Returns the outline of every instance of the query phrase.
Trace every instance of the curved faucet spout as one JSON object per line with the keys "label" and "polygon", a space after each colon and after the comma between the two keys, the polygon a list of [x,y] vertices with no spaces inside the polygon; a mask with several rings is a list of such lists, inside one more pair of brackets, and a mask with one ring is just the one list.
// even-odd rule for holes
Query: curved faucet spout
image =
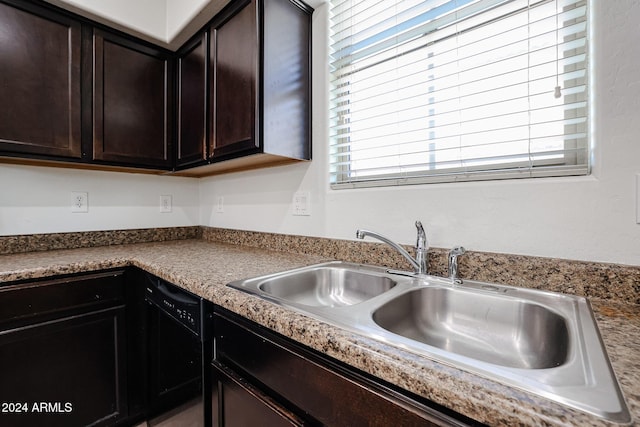
{"label": "curved faucet spout", "polygon": [[388,238],[375,232],[367,230],[359,229],[355,232],[358,239],[363,239],[367,236],[377,239],[387,244],[395,249],[411,263],[417,274],[427,274],[427,255],[428,245],[425,232],[420,221],[416,221],[416,226],[418,230],[418,234],[416,246],[416,257],[415,259],[403,248]]}

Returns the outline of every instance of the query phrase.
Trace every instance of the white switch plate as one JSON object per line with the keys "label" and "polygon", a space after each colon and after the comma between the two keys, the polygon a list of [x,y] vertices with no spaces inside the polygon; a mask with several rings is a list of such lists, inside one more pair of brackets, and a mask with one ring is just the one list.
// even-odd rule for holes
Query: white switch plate
{"label": "white switch plate", "polygon": [[71,194],[71,213],[88,213],[88,192],[84,192],[72,191]]}
{"label": "white switch plate", "polygon": [[293,216],[311,216],[310,191],[299,191],[294,194],[293,203]]}
{"label": "white switch plate", "polygon": [[216,199],[216,213],[224,213],[224,197],[222,196],[218,196]]}
{"label": "white switch plate", "polygon": [[172,196],[170,195],[161,195],[160,198],[160,212],[163,213],[171,213],[172,211]]}
{"label": "white switch plate", "polygon": [[640,225],[640,174],[636,174],[636,223]]}

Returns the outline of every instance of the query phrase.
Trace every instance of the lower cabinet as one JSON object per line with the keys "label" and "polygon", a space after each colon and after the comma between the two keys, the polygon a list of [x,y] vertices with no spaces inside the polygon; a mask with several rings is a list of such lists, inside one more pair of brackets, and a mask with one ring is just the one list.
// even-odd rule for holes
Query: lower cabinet
{"label": "lower cabinet", "polygon": [[229,427],[256,425],[316,425],[339,426],[450,426],[473,425],[477,423],[420,398],[404,392],[273,332],[226,310],[216,307],[214,318],[215,352],[213,364],[212,397],[213,425]]}
{"label": "lower cabinet", "polygon": [[212,417],[214,426],[254,426],[261,425],[273,427],[288,426],[302,426],[307,425],[301,418],[281,405],[261,390],[244,379],[231,369],[214,361],[212,368],[212,385],[213,389],[212,396],[214,412]]}
{"label": "lower cabinet", "polygon": [[[212,308],[199,303],[198,311],[208,324],[199,328],[203,340],[144,298],[150,288],[149,274],[135,268],[128,268],[6,283],[0,283],[0,427],[15,427],[134,426],[145,420],[162,419],[178,406],[198,399],[201,403],[196,412],[191,411],[190,426],[209,426],[210,400],[204,390],[210,390],[211,335],[209,328]],[[160,298],[164,304],[175,303],[178,308],[174,313],[187,315],[179,308],[194,301],[167,289],[172,298]]]}
{"label": "lower cabinet", "polygon": [[0,286],[0,390],[0,426],[60,426],[113,425],[127,416],[124,285],[123,270],[65,278]]}

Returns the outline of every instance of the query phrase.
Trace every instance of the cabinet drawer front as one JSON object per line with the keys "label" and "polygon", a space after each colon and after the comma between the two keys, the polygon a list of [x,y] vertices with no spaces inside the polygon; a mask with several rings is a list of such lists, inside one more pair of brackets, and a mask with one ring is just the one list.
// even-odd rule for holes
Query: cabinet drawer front
{"label": "cabinet drawer front", "polygon": [[229,366],[254,379],[304,412],[323,425],[340,426],[387,426],[391,425],[422,426],[456,424],[455,420],[449,420],[447,416],[433,415],[434,411],[420,405],[413,406],[405,400],[396,397],[385,388],[355,380],[356,376],[329,361],[301,348],[295,348],[287,341],[270,333],[260,334],[255,332],[257,325],[250,326],[252,330],[247,329],[244,321],[231,320],[218,313],[215,317],[216,359],[220,363]]}
{"label": "cabinet drawer front", "polygon": [[124,299],[124,270],[98,273],[55,279],[22,283],[13,285],[11,284],[0,286],[0,312],[2,316],[0,323],[77,309],[87,307],[112,305]]}

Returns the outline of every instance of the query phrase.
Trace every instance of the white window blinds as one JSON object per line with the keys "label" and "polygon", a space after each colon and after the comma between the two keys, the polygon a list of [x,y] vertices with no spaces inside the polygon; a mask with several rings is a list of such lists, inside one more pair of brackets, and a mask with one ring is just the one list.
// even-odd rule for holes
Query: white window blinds
{"label": "white window blinds", "polygon": [[331,42],[330,178],[333,188],[467,180],[587,174],[589,170],[587,6],[587,0],[331,0],[330,32]]}

